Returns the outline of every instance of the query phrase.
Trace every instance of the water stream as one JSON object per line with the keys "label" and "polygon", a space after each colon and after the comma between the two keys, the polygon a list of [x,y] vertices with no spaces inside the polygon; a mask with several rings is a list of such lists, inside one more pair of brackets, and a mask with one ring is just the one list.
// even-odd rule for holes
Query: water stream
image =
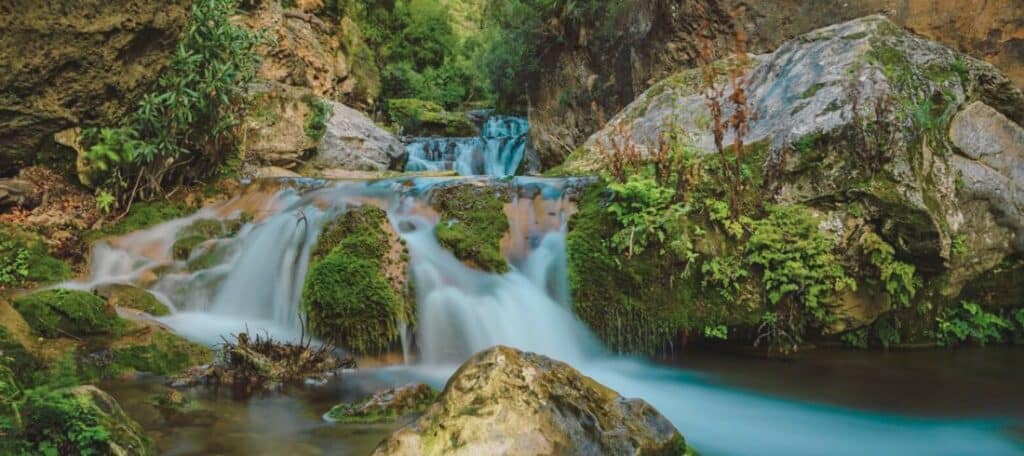
{"label": "water stream", "polygon": [[[702,454],[929,454],[1023,454],[1022,445],[1004,430],[1013,423],[1008,418],[926,418],[866,411],[768,396],[722,385],[695,371],[609,354],[589,330],[573,315],[568,289],[565,245],[566,223],[574,208],[565,195],[577,182],[563,179],[516,178],[499,180],[478,177],[397,179],[368,182],[293,181],[289,184],[256,186],[241,198],[162,225],[96,246],[92,275],[83,288],[99,282],[149,282],[149,287],[174,306],[175,313],[161,320],[188,338],[216,344],[222,335],[245,329],[267,331],[282,339],[297,338],[299,295],[311,247],[324,221],[353,205],[374,204],[384,208],[409,248],[418,309],[417,333],[407,335],[408,346],[416,346],[417,361],[411,365],[380,368],[372,372],[386,381],[425,380],[439,386],[471,354],[499,343],[540,353],[566,362],[629,397],[642,397],[667,416]],[[517,196],[506,208],[512,228],[501,244],[514,269],[503,275],[487,274],[467,267],[438,245],[431,231],[438,217],[429,204],[432,189],[457,181],[511,186]],[[169,257],[175,233],[193,220],[208,217],[229,218],[244,209],[258,214],[236,237],[207,246],[223,255],[219,266],[191,273]],[[157,268],[163,275],[145,280]]]}
{"label": "water stream", "polygon": [[479,137],[436,138],[432,137],[415,138],[407,144],[408,160],[405,171],[437,171],[454,170],[461,175],[486,175],[500,177],[515,175],[524,157],[528,143],[528,122],[523,118],[507,116],[491,116],[486,120],[481,128]]}

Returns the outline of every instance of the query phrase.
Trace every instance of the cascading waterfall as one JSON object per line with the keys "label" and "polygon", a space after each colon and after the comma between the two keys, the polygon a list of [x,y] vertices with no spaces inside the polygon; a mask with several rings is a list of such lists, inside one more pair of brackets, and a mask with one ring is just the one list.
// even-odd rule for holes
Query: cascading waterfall
{"label": "cascading waterfall", "polygon": [[486,175],[500,177],[515,175],[525,155],[528,137],[528,124],[525,119],[508,116],[491,116],[484,123],[479,137],[451,138],[415,138],[405,147],[409,157],[405,171],[437,171],[454,170],[461,175]]}
{"label": "cascading waterfall", "polygon": [[[92,278],[82,287],[110,281],[140,283],[155,267],[168,270],[148,286],[170,300],[176,312],[161,320],[188,337],[214,344],[223,335],[243,329],[266,331],[279,338],[297,338],[299,297],[311,248],[324,222],[352,205],[374,204],[386,209],[391,222],[409,246],[418,310],[416,337],[420,362],[412,366],[381,369],[380,376],[427,379],[439,385],[472,353],[500,343],[561,359],[627,396],[644,398],[667,416],[702,454],[858,454],[865,453],[918,454],[1019,454],[1020,447],[999,433],[999,422],[919,419],[809,404],[761,396],[718,386],[698,375],[607,353],[593,334],[573,315],[569,298],[565,246],[566,224],[573,208],[564,195],[575,183],[569,180],[520,178],[499,182],[482,178],[418,178],[359,183],[304,182],[292,184],[243,203],[258,209],[255,221],[244,226],[236,238],[209,246],[224,255],[219,266],[193,273],[169,258],[175,233],[195,219],[214,216],[224,218],[236,212],[246,197],[96,247]],[[487,274],[465,266],[439,245],[432,234],[437,215],[429,209],[430,189],[455,182],[511,186],[518,196],[506,208],[512,228],[501,244],[514,269],[506,274]]]}

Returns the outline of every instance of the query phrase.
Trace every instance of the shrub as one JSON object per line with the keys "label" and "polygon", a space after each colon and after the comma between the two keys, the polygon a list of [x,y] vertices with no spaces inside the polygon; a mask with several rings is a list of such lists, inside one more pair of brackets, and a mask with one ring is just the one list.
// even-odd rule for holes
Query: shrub
{"label": "shrub", "polygon": [[988,312],[983,309],[976,303],[969,301],[962,301],[958,307],[944,308],[939,311],[936,319],[937,327],[936,340],[941,345],[951,346],[966,342],[972,342],[983,346],[988,343],[1003,341],[1005,333],[1013,331],[1013,326],[1011,322],[994,313]]}
{"label": "shrub", "polygon": [[878,271],[879,279],[887,292],[901,308],[910,307],[911,301],[922,284],[921,279],[915,276],[916,269],[913,265],[895,260],[895,249],[875,233],[869,232],[863,235],[861,242],[870,262]]}
{"label": "shrub", "polygon": [[305,124],[305,132],[308,137],[316,141],[320,140],[326,132],[326,123],[332,112],[330,103],[315,97],[307,101],[310,108],[310,115]]}

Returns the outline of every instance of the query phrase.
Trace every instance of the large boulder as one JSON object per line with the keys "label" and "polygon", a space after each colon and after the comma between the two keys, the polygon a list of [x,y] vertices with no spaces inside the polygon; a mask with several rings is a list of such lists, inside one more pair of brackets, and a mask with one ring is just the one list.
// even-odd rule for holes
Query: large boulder
{"label": "large boulder", "polygon": [[12,0],[0,4],[0,71],[0,175],[10,175],[34,161],[44,143],[51,141],[53,134],[71,126],[111,125],[135,107],[137,102],[151,87],[170,60],[179,37],[188,20],[191,0],[177,0],[156,2],[141,0],[36,1],[32,0]]}
{"label": "large boulder", "polygon": [[373,455],[487,454],[492,455],[589,455],[593,454],[682,455],[686,450],[685,440],[669,421],[643,400],[625,398],[566,364],[543,356],[499,345],[473,356],[450,379],[440,397],[419,420],[397,431],[378,446]]}
{"label": "large boulder", "polygon": [[325,123],[324,133],[317,148],[317,153],[311,163],[316,167],[322,169],[339,169],[363,171],[396,170],[403,170],[406,155],[403,144],[392,134],[378,126],[364,114],[339,103],[329,102],[329,116]]}
{"label": "large boulder", "polygon": [[[129,417],[114,398],[95,386],[85,385],[32,395],[23,406],[22,417],[24,428],[18,436],[34,446],[30,451],[50,454],[48,450],[58,449],[62,454],[155,455],[153,444],[146,436],[141,426]],[[95,432],[99,428],[106,432]]]}
{"label": "large boulder", "polygon": [[959,0],[851,0],[836,4],[824,4],[819,0],[765,0],[754,2],[735,0],[690,0],[670,2],[654,0],[628,0],[610,14],[592,21],[571,21],[552,18],[546,23],[558,33],[549,33],[541,47],[543,72],[530,85],[528,92],[533,140],[546,167],[556,166],[611,116],[656,82],[679,70],[694,67],[699,61],[703,37],[712,37],[712,53],[719,55],[732,50],[735,35],[732,30],[730,12],[739,11],[749,50],[757,53],[772,52],[785,41],[818,28],[872,14],[885,14],[896,23],[960,51],[993,63],[1009,75],[1017,87],[1024,87],[1024,42],[1020,38],[1024,11],[1018,0],[996,0],[975,4],[965,9]]}

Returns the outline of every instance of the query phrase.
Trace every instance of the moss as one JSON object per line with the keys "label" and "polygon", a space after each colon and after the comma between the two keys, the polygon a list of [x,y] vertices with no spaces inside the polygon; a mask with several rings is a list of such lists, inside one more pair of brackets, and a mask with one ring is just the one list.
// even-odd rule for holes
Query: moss
{"label": "moss", "polygon": [[110,370],[111,374],[132,371],[144,372],[159,375],[174,375],[190,367],[209,363],[212,359],[213,353],[208,347],[196,344],[170,333],[162,332],[154,334],[149,344],[127,346],[113,349],[113,364]]}
{"label": "moss", "polygon": [[332,112],[331,104],[317,97],[311,97],[306,101],[310,108],[310,113],[305,124],[305,132],[308,137],[314,141],[318,141],[322,138],[326,131],[326,123]]}
{"label": "moss", "polygon": [[56,338],[70,336],[76,337],[115,334],[123,325],[122,321],[102,299],[88,292],[62,289],[40,291],[17,298],[13,301],[14,307],[24,318],[35,333],[47,338]]}
{"label": "moss", "polygon": [[133,309],[142,311],[154,316],[165,316],[170,314],[170,309],[156,298],[153,294],[146,290],[131,285],[114,284],[101,287],[97,289],[97,294],[106,299],[110,306]]}
{"label": "moss", "polygon": [[471,185],[457,185],[436,190],[431,196],[441,217],[433,232],[441,246],[449,250],[461,261],[487,272],[502,273],[509,271],[510,267],[501,251],[500,241],[510,227],[504,209],[504,203],[510,200],[510,196],[502,190]]}
{"label": "moss", "polygon": [[93,241],[108,237],[119,236],[154,226],[164,222],[189,215],[194,210],[183,205],[165,202],[155,202],[153,203],[135,203],[127,215],[118,222],[99,229],[90,231],[84,234],[84,240]]}
{"label": "moss", "polygon": [[424,136],[439,136],[458,137],[477,136],[476,126],[463,113],[449,112],[434,102],[416,99],[390,99],[388,103],[388,110],[391,120],[402,127],[405,134]]}
{"label": "moss", "polygon": [[23,410],[25,427],[18,437],[28,444],[30,454],[127,454],[144,455],[154,454],[153,444],[145,435],[140,425],[129,418],[113,398],[95,387],[85,386],[51,391],[39,390],[28,393]]}
{"label": "moss", "polygon": [[0,223],[0,287],[25,287],[35,284],[45,284],[57,282],[71,278],[71,268],[61,260],[52,256],[42,237],[10,224]]}
{"label": "moss", "polygon": [[10,368],[15,374],[20,383],[27,384],[27,380],[32,373],[38,370],[43,366],[40,360],[27,350],[25,346],[20,342],[4,327],[0,325],[0,366]]}
{"label": "moss", "polygon": [[[172,246],[172,255],[177,260],[187,260],[198,246],[212,239],[234,236],[246,221],[248,217],[244,216],[224,222],[214,219],[201,219],[197,220],[177,233],[175,242]],[[213,259],[207,258],[205,262],[209,262]]]}
{"label": "moss", "polygon": [[821,83],[816,83],[800,94],[800,99],[805,99],[814,97],[821,88],[825,87],[825,84]]}
{"label": "moss", "polygon": [[365,398],[355,403],[342,403],[333,407],[324,415],[324,419],[333,422],[345,424],[367,424],[395,422],[401,416],[412,413],[422,413],[433,403],[438,393],[424,384],[406,386],[381,392]]}
{"label": "moss", "polygon": [[358,354],[379,353],[392,347],[399,337],[398,321],[412,321],[412,307],[409,299],[385,274],[385,259],[391,248],[388,235],[384,230],[386,215],[380,208],[365,206],[350,211],[334,220],[325,227],[313,251],[311,267],[305,281],[302,297],[302,305],[314,333]]}

